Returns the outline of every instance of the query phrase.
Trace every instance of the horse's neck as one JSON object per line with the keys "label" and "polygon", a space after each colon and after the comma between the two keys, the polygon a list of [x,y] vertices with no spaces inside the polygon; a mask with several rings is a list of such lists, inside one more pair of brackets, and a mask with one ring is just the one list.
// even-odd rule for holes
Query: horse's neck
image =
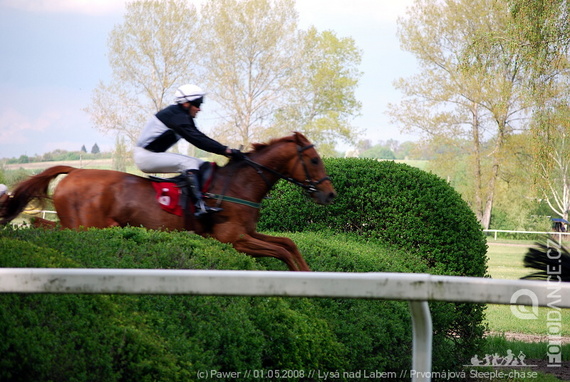
{"label": "horse's neck", "polygon": [[266,152],[251,155],[250,159],[263,167],[257,167],[253,165],[246,164],[226,166],[220,170],[220,181],[225,184],[218,183],[217,187],[230,189],[237,194],[241,193],[243,198],[260,202],[280,178],[280,176],[263,168],[267,168],[272,170],[279,174],[286,175],[287,165],[291,157],[283,151],[279,152],[279,148],[275,148]]}

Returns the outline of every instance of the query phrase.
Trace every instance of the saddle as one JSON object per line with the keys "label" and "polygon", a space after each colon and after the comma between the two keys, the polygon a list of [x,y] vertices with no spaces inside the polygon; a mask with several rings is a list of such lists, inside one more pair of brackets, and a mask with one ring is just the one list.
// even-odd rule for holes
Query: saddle
{"label": "saddle", "polygon": [[[167,178],[152,176],[148,177],[151,181],[156,193],[155,198],[163,210],[178,216],[184,216],[186,212],[194,213],[194,203],[188,203],[190,190],[186,189],[189,187],[187,179],[185,175],[178,175],[173,177]],[[204,162],[199,169],[199,174],[200,188],[204,194],[209,188],[218,165],[214,162]],[[185,211],[189,205],[192,211]]]}

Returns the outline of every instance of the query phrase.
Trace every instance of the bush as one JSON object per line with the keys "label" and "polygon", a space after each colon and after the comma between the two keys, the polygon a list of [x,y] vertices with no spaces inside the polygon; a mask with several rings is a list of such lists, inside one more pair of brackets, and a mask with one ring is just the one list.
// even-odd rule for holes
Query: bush
{"label": "bush", "polygon": [[[4,356],[0,363],[0,380],[30,380],[57,380],[63,374],[66,380],[193,380],[202,370],[229,371],[291,369],[295,370],[344,371],[370,370],[393,371],[409,370],[411,366],[411,321],[406,302],[366,300],[181,296],[162,296],[0,295],[0,350]],[[266,231],[285,231],[298,245],[313,270],[351,272],[410,272],[481,276],[485,275],[485,240],[475,218],[461,199],[447,184],[434,176],[408,166],[369,160],[328,159],[325,164],[340,196],[335,204],[325,208],[313,204],[288,183],[279,183],[272,194],[275,199],[265,204],[259,227]],[[92,230],[82,232],[0,229],[0,267],[64,267],[198,269],[248,269],[285,270],[284,264],[274,259],[255,259],[236,252],[231,246],[184,232],[158,232],[135,228]],[[474,304],[430,303],[434,332],[434,370],[450,370],[468,361],[479,349],[483,331],[483,306]]]}
{"label": "bush", "polygon": [[[259,224],[260,230],[300,232],[330,230],[341,233],[353,233],[367,239],[379,241],[406,254],[400,261],[404,262],[419,261],[427,266],[426,272],[435,274],[482,277],[486,276],[486,241],[481,228],[473,213],[455,190],[437,176],[409,166],[389,161],[379,161],[368,159],[331,159],[324,159],[327,171],[339,196],[333,205],[325,207],[317,205],[302,195],[301,189],[283,181],[279,182],[271,193],[271,199],[265,201]],[[433,317],[434,329],[439,335],[434,338],[434,347],[445,353],[439,359],[462,361],[476,352],[480,345],[483,333],[484,305],[473,304],[431,303],[430,307]],[[379,262],[387,260],[378,257]]]}
{"label": "bush", "polygon": [[[409,369],[411,353],[411,324],[406,302],[366,300],[184,296],[56,295],[0,295],[0,350],[3,355],[0,365],[0,380],[51,380],[160,381],[195,380],[198,371],[295,370],[382,370],[387,371]],[[274,259],[259,261],[239,253],[227,245],[184,232],[160,232],[134,228],[94,229],[82,232],[7,228],[0,231],[0,267],[64,267],[198,269],[282,269],[282,263]],[[426,269],[419,260],[407,265],[379,244],[372,244],[352,235],[324,232],[291,235],[317,271],[350,271],[371,272],[386,271],[421,272]],[[252,377],[242,380],[260,380]]]}
{"label": "bush", "polygon": [[380,161],[365,159],[331,159],[325,159],[326,168],[339,195],[334,204],[325,208],[302,196],[302,190],[284,181],[279,182],[271,193],[271,199],[264,202],[259,226],[260,230],[286,231],[295,232],[329,229],[339,232],[353,232],[365,237],[377,239],[411,253],[419,254],[428,264],[434,273],[481,277],[486,274],[486,241],[481,228],[473,213],[457,192],[441,179],[434,175],[410,166],[389,161]]}

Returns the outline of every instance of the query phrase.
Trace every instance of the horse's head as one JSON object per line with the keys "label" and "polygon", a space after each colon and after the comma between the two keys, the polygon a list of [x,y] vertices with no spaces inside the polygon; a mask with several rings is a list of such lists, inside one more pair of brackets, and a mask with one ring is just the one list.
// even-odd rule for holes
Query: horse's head
{"label": "horse's head", "polygon": [[316,203],[321,204],[330,204],[337,195],[331,181],[327,174],[322,160],[311,142],[301,133],[295,132],[293,136],[296,144],[297,153],[296,158],[290,161],[290,165],[289,172],[291,177],[302,187],[307,191]]}
{"label": "horse's head", "polygon": [[[317,204],[330,204],[336,196],[336,192],[333,187],[324,167],[322,160],[312,144],[303,134],[297,132],[293,135],[273,140],[268,143],[253,143],[254,150],[249,153],[249,164],[255,168],[270,188],[278,178],[285,179],[305,189]],[[268,173],[273,178],[272,182],[268,182]]]}

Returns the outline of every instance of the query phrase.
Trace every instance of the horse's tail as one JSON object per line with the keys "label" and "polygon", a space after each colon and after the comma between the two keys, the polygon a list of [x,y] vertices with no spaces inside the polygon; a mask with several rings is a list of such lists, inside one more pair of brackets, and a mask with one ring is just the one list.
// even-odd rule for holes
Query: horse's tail
{"label": "horse's tail", "polygon": [[523,279],[531,279],[546,280],[550,278],[562,281],[570,281],[570,255],[566,247],[558,244],[548,246],[542,243],[537,243],[537,247],[529,249],[524,258],[524,267],[533,268],[540,271],[524,276]]}
{"label": "horse's tail", "polygon": [[48,187],[51,181],[58,176],[63,174],[67,174],[77,169],[69,166],[55,166],[46,170],[41,173],[31,177],[17,185],[12,194],[0,208],[0,225],[4,225],[11,221],[18,216],[33,199],[37,199],[43,202],[48,197]]}

